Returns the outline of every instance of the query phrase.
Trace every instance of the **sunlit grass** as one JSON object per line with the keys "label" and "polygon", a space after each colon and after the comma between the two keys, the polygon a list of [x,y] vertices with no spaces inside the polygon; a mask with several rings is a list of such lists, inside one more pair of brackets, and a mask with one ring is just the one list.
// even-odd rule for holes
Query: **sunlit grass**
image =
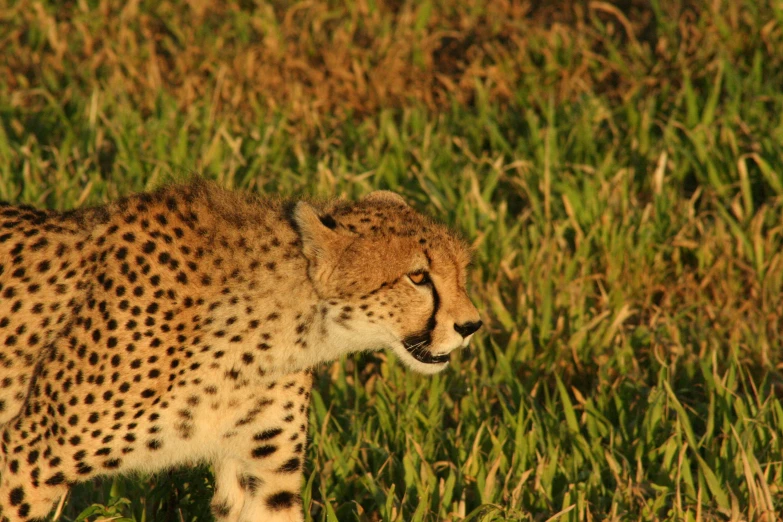
{"label": "sunlit grass", "polygon": [[[774,520],[783,510],[783,298],[783,18],[782,6],[769,2],[706,3],[701,9],[684,9],[676,2],[634,3],[625,14],[605,3],[529,12],[501,2],[388,4],[312,2],[286,19],[287,10],[202,2],[213,18],[203,26],[192,23],[200,15],[183,4],[141,2],[125,14],[127,23],[97,16],[109,7],[84,1],[67,12],[48,3],[22,2],[2,15],[13,26],[11,75],[0,75],[0,198],[63,209],[92,204],[198,173],[237,189],[269,193],[356,197],[374,188],[394,188],[415,205],[460,230],[476,248],[470,290],[488,325],[445,373],[431,379],[412,374],[384,354],[357,356],[320,370],[313,401],[304,499],[311,520],[409,521],[474,520]],[[209,471],[202,469],[92,483],[75,488],[65,510],[66,521],[100,514],[143,520],[202,520],[208,517]],[[291,45],[276,78],[254,85],[242,62],[253,49],[253,34],[274,35]],[[133,72],[150,63],[146,29],[159,35],[160,78]],[[330,87],[323,96],[293,71],[299,58]],[[88,36],[108,32],[101,65],[83,51]],[[448,27],[455,51],[444,58],[435,49],[432,35]],[[40,20],[87,31],[68,44]],[[382,67],[409,71],[380,96]],[[355,76],[324,73],[333,63],[349,64]],[[388,41],[395,34],[407,37],[398,57]],[[363,25],[375,30],[360,48]],[[56,68],[57,45],[66,64]]]}

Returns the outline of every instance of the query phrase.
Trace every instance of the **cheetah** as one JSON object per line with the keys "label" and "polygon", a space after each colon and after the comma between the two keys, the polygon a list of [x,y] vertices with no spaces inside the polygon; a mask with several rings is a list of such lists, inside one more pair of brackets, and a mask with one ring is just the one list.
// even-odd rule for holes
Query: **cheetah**
{"label": "cheetah", "polygon": [[389,348],[408,368],[431,375],[447,367],[451,352],[467,344],[482,322],[465,289],[470,250],[450,230],[415,211],[396,193],[376,190],[357,202],[334,201],[325,203],[264,198],[225,190],[207,181],[197,180],[131,196],[104,206],[62,213],[3,204],[0,210],[0,522],[17,522],[45,517],[72,485],[96,476],[138,471],[149,472],[200,462],[210,463],[216,475],[212,511],[218,522],[303,521],[301,489],[313,369],[344,354]]}

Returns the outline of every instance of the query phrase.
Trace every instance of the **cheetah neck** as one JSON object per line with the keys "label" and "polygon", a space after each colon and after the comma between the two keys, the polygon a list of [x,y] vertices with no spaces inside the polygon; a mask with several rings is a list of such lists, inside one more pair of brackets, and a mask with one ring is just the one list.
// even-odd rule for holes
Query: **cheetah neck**
{"label": "cheetah neck", "polygon": [[[240,272],[232,266],[218,279],[225,281],[229,292],[219,289],[218,293],[200,298],[201,308],[192,314],[202,325],[200,358],[210,369],[223,372],[229,376],[242,375],[249,379],[262,378],[310,369],[322,363],[334,361],[343,354],[380,348],[378,340],[383,340],[383,332],[369,331],[364,324],[354,322],[348,305],[338,299],[325,299],[317,293],[308,276],[306,259],[292,254],[287,259],[261,260],[253,273]],[[231,274],[236,277],[231,286]]]}

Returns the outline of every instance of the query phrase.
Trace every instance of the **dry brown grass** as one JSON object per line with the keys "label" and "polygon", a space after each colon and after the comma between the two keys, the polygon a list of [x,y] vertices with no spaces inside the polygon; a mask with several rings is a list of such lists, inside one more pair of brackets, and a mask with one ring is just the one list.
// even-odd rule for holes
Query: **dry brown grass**
{"label": "dry brown grass", "polygon": [[[23,107],[41,102],[33,91],[42,87],[67,99],[77,90],[87,94],[96,89],[131,98],[133,103],[152,113],[159,92],[175,98],[182,109],[202,98],[214,99],[217,112],[224,112],[241,122],[261,112],[284,110],[288,117],[313,127],[326,120],[370,113],[381,108],[421,104],[432,109],[443,109],[453,101],[469,106],[479,94],[502,104],[512,99],[523,85],[535,85],[534,93],[549,92],[558,100],[570,100],[596,90],[609,97],[627,98],[639,92],[667,90],[682,74],[669,74],[672,69],[688,69],[697,81],[714,73],[716,53],[735,55],[758,49],[767,51],[763,59],[781,63],[781,28],[774,24],[763,27],[752,40],[730,38],[732,33],[753,34],[747,26],[757,21],[737,2],[668,1],[657,18],[647,2],[559,1],[540,8],[541,2],[503,0],[448,2],[356,1],[347,6],[342,2],[260,2],[204,0],[147,2],[89,1],[47,2],[23,0],[0,12],[0,21],[10,29],[0,40],[0,47],[15,50],[2,58],[0,75],[8,78],[4,94]],[[723,26],[706,26],[693,15],[697,8],[719,11]]]}

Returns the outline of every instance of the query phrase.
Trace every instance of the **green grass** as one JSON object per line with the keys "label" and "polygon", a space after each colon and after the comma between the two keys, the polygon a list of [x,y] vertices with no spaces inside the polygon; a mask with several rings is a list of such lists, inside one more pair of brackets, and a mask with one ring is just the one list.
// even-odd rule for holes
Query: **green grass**
{"label": "green grass", "polygon": [[[290,8],[201,2],[205,13],[174,2],[141,2],[125,10],[90,0],[59,9],[54,2],[21,1],[0,12],[0,22],[10,27],[0,72],[0,198],[61,209],[92,204],[198,172],[233,188],[269,193],[356,197],[374,188],[394,188],[423,210],[461,230],[476,248],[470,288],[487,326],[444,374],[431,378],[413,374],[382,354],[353,357],[320,370],[313,402],[304,498],[311,521],[561,520],[774,520],[783,513],[783,56],[783,9],[779,2],[628,2],[621,11],[606,3],[560,3],[558,8],[524,9],[524,2],[329,2],[321,0]],[[73,489],[64,520],[110,514],[140,520],[204,520],[211,485],[207,468],[94,482]]]}

